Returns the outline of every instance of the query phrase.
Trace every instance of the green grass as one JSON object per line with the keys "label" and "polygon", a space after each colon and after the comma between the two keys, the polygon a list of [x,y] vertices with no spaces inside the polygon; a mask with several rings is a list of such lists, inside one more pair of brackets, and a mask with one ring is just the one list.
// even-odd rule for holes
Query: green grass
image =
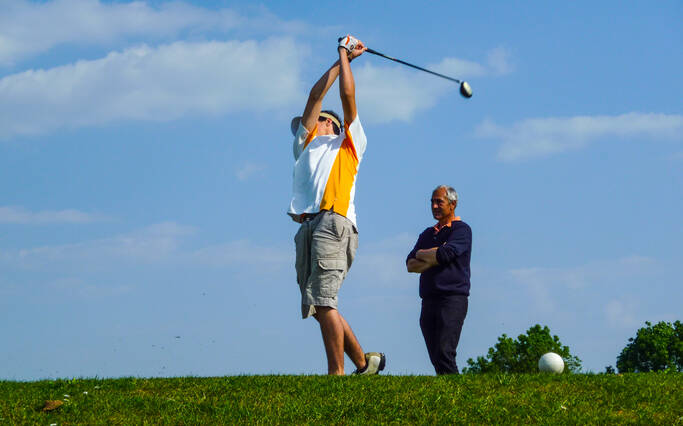
{"label": "green grass", "polygon": [[[567,424],[624,423],[683,425],[683,373],[618,375],[467,375],[447,377],[412,376],[339,377],[313,376],[244,376],[209,378],[144,379],[140,378],[105,379],[81,379],[29,382],[0,381],[0,424],[143,424],[326,423],[486,424],[517,423]],[[46,400],[63,400],[65,405],[52,412],[41,411]]]}

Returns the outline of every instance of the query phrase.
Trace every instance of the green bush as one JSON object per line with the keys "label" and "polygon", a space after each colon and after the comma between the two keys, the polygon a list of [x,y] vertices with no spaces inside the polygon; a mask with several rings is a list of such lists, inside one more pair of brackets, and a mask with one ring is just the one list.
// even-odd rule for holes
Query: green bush
{"label": "green bush", "polygon": [[629,338],[629,343],[617,358],[617,367],[620,373],[629,372],[644,372],[669,370],[683,372],[683,324],[679,321],[675,321],[674,324],[662,321],[653,326],[650,322],[646,322],[647,326],[639,329],[635,338]]}
{"label": "green bush", "polygon": [[551,336],[548,326],[541,327],[537,324],[528,329],[527,334],[520,334],[516,341],[504,334],[498,338],[498,343],[493,347],[489,349],[486,357],[481,356],[477,357],[476,361],[471,358],[467,360],[468,367],[464,368],[464,373],[531,373],[538,372],[538,361],[542,355],[548,352],[555,352],[563,358],[565,365],[564,373],[579,372],[581,368],[581,361],[578,357],[571,355],[569,347],[562,345],[558,336]]}

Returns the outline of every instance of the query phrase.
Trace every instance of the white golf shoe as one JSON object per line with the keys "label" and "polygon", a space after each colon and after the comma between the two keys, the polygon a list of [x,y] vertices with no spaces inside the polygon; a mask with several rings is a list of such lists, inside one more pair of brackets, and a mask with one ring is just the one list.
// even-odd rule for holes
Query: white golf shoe
{"label": "white golf shoe", "polygon": [[351,374],[356,375],[376,375],[385,368],[386,358],[384,353],[372,352],[368,352],[370,353],[365,353],[366,365],[363,369],[358,369]]}

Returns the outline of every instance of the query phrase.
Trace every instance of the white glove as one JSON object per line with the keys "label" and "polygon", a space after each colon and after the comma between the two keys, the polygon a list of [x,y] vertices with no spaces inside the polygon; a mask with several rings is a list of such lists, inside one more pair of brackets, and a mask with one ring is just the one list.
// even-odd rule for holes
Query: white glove
{"label": "white glove", "polygon": [[347,35],[340,38],[339,39],[339,45],[337,46],[345,48],[348,52],[352,52],[358,44],[359,40],[349,35]]}

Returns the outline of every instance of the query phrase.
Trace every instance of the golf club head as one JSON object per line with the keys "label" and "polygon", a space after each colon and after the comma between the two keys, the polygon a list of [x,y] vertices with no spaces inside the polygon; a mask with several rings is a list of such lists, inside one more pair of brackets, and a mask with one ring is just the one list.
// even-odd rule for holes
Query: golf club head
{"label": "golf club head", "polygon": [[463,81],[460,85],[460,93],[463,97],[467,98],[471,98],[472,96],[472,90],[469,84],[465,81]]}

